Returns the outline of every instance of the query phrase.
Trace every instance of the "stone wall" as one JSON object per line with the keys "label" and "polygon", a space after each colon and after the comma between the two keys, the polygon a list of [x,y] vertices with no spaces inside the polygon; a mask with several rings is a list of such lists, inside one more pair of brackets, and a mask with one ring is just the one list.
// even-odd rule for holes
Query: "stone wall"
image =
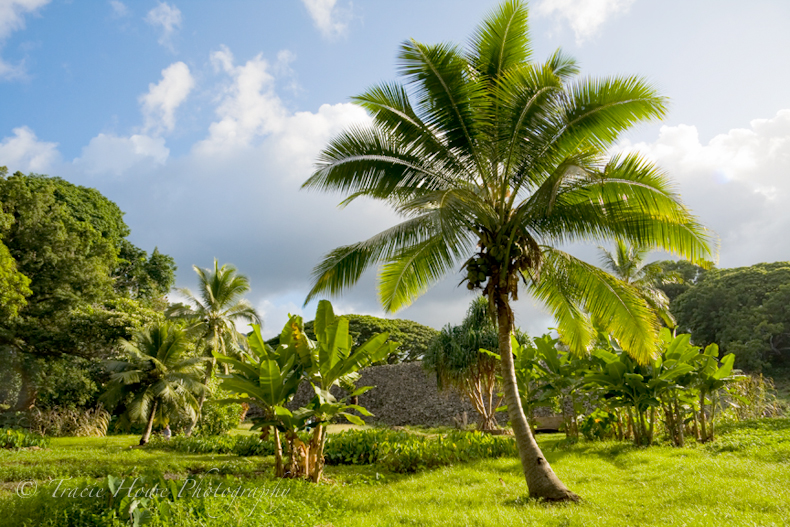
{"label": "stone wall", "polygon": [[[364,417],[366,422],[372,424],[384,424],[392,426],[417,425],[435,426],[456,424],[453,418],[467,412],[469,423],[475,423],[478,415],[469,401],[452,391],[438,392],[435,374],[430,374],[423,370],[421,361],[397,364],[376,366],[363,369],[356,387],[369,386],[377,387],[359,396],[359,404],[374,414],[374,417]],[[305,405],[314,394],[308,384],[303,384],[288,407],[292,409]],[[342,392],[333,390],[334,395],[339,396]]]}

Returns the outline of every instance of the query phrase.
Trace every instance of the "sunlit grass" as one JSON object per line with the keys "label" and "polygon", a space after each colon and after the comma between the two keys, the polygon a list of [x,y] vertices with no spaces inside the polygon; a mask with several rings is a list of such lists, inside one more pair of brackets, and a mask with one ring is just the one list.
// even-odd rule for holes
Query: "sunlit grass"
{"label": "sunlit grass", "polygon": [[[790,420],[770,420],[722,426],[720,439],[712,445],[692,445],[682,449],[666,446],[639,448],[624,442],[584,442],[564,447],[559,434],[537,437],[546,456],[561,479],[584,499],[580,504],[561,505],[540,503],[527,498],[527,490],[517,458],[504,458],[446,467],[413,475],[389,474],[378,465],[326,467],[327,481],[318,488],[299,482],[276,515],[247,519],[244,502],[239,508],[225,511],[219,502],[206,505],[222,512],[216,521],[187,520],[179,525],[331,525],[335,527],[411,525],[428,526],[450,525],[489,526],[532,525],[565,526],[631,526],[669,525],[688,526],[790,525]],[[106,438],[54,438],[48,450],[0,451],[0,507],[19,515],[36,514],[37,507],[75,507],[65,500],[24,503],[13,493],[17,482],[33,478],[43,482],[53,477],[80,476],[91,482],[107,475],[123,476],[142,474],[153,469],[175,479],[204,474],[215,467],[227,481],[246,486],[272,485],[271,457],[240,458],[234,455],[181,454],[161,450],[128,448],[139,440],[138,436],[113,436]]]}

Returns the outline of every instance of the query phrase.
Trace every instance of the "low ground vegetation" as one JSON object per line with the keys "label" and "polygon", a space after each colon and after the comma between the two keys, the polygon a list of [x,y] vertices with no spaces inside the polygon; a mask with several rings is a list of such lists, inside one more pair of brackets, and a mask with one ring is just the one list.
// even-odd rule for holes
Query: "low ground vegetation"
{"label": "low ground vegetation", "polygon": [[[280,479],[272,477],[273,456],[220,453],[221,447],[206,448],[207,452],[181,450],[186,439],[175,438],[168,443],[154,439],[145,448],[128,448],[137,443],[138,436],[113,436],[101,438],[53,438],[45,449],[0,449],[0,513],[9,527],[37,525],[67,527],[132,525],[136,514],[149,525],[241,525],[264,526],[287,525],[380,526],[397,524],[506,526],[511,525],[621,526],[626,525],[785,525],[790,511],[790,419],[764,419],[721,424],[715,441],[678,448],[663,439],[649,449],[618,440],[566,442],[561,434],[538,435],[541,447],[562,478],[585,494],[583,503],[572,505],[551,505],[527,498],[518,483],[522,477],[513,438],[445,429],[415,430],[367,429],[328,434],[326,478],[319,486],[295,479]],[[397,472],[382,461],[383,443],[426,445],[418,457],[427,460],[445,444],[463,437],[511,445],[511,452],[498,456],[482,455],[431,465],[427,461],[414,472]],[[61,488],[105,488],[108,494],[120,485],[123,492],[113,499],[53,497],[50,478],[67,478]],[[269,493],[255,506],[256,500],[249,497],[226,498],[190,493],[192,481],[199,481],[203,488],[262,488]],[[176,499],[157,497],[137,503],[121,499],[135,476],[141,486],[175,489]],[[37,480],[39,492],[25,500],[16,494],[20,484],[31,479]],[[224,435],[236,445],[262,443],[256,434]],[[335,447],[348,458],[334,460]],[[192,438],[187,441],[208,443],[208,439]],[[177,494],[187,484],[187,493]]]}

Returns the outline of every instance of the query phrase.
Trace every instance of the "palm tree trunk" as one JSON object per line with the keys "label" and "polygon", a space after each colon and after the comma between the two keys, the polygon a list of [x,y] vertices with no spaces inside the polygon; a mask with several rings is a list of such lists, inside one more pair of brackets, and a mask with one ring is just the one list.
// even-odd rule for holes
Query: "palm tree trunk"
{"label": "palm tree trunk", "polygon": [[[187,425],[185,432],[185,436],[188,437],[190,436],[200,417],[202,412],[202,408],[205,402],[207,390],[203,390],[200,395],[198,402],[198,411],[195,416],[193,420]],[[212,376],[214,367],[214,359],[209,364],[206,375],[204,379],[204,385],[208,386],[210,380]]]}
{"label": "palm tree trunk", "polygon": [[499,348],[502,362],[502,370],[503,388],[509,416],[512,426],[530,496],[551,501],[579,501],[579,497],[568,489],[558,478],[543,455],[532,433],[521,404],[516,378],[511,345],[511,328],[514,323],[506,292],[498,294],[496,298]]}
{"label": "palm tree trunk", "polygon": [[149,441],[152,430],[156,409],[157,411],[158,400],[155,399],[149,416],[145,431],[144,432],[139,443],[141,446],[147,444]]}

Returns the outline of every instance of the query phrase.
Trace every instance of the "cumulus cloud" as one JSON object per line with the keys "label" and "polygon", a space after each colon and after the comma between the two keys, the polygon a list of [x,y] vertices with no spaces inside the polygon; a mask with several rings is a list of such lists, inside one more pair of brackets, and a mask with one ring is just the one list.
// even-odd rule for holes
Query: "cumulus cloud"
{"label": "cumulus cloud", "polygon": [[149,83],[149,91],[139,98],[145,120],[144,132],[152,131],[156,134],[173,131],[175,124],[175,111],[186,99],[193,88],[195,83],[187,65],[182,62],[177,62],[162,70],[162,78],[158,84]]}
{"label": "cumulus cloud", "polygon": [[[6,40],[13,32],[24,29],[25,25],[25,15],[34,13],[47,4],[51,0],[4,0],[0,2],[0,50]],[[5,61],[0,56],[0,79],[11,79],[24,77],[25,73],[24,64],[11,64]]]}
{"label": "cumulus cloud", "polygon": [[302,1],[314,23],[316,27],[325,38],[335,38],[346,34],[351,14],[350,7],[342,8],[337,6],[337,0],[302,0]]}
{"label": "cumulus cloud", "polygon": [[121,137],[110,134],[101,133],[92,139],[87,146],[83,148],[81,157],[73,161],[76,167],[87,174],[96,175],[108,174],[118,176],[122,175],[134,169],[141,171],[164,165],[168,159],[169,151],[163,138],[152,137],[144,135],[133,135],[129,137]]}
{"label": "cumulus cloud", "polygon": [[57,143],[39,141],[34,132],[28,127],[13,128],[13,136],[4,138],[0,143],[0,165],[7,166],[10,172],[21,171],[42,173],[48,171],[59,158]]}
{"label": "cumulus cloud", "polygon": [[536,9],[538,14],[555,17],[568,23],[575,33],[577,44],[579,44],[595,35],[603,23],[614,15],[627,12],[634,0],[541,0]]}
{"label": "cumulus cloud", "polygon": [[717,233],[721,240],[721,254],[720,265],[726,267],[749,265],[763,261],[787,260],[790,253],[790,210],[786,206],[790,193],[790,112],[786,109],[778,112],[773,118],[752,120],[748,128],[738,128],[716,136],[704,144],[700,139],[696,127],[687,125],[662,127],[658,139],[652,143],[622,144],[627,149],[639,150],[654,160],[676,180],[684,201],[706,225]]}
{"label": "cumulus cloud", "polygon": [[229,153],[240,147],[249,146],[255,137],[281,131],[288,116],[288,112],[275,91],[275,84],[271,66],[260,54],[243,65],[235,65],[234,57],[228,48],[223,46],[219,51],[212,53],[211,60],[216,72],[223,72],[229,76],[231,81],[221,92],[216,113],[219,119],[210,125],[208,137],[195,146],[196,151],[206,154]]}
{"label": "cumulus cloud", "polygon": [[159,44],[173,51],[172,38],[175,33],[181,27],[182,17],[181,11],[174,5],[162,2],[150,11],[148,13],[145,19],[147,23],[154,27],[161,28],[161,34],[158,40]]}

